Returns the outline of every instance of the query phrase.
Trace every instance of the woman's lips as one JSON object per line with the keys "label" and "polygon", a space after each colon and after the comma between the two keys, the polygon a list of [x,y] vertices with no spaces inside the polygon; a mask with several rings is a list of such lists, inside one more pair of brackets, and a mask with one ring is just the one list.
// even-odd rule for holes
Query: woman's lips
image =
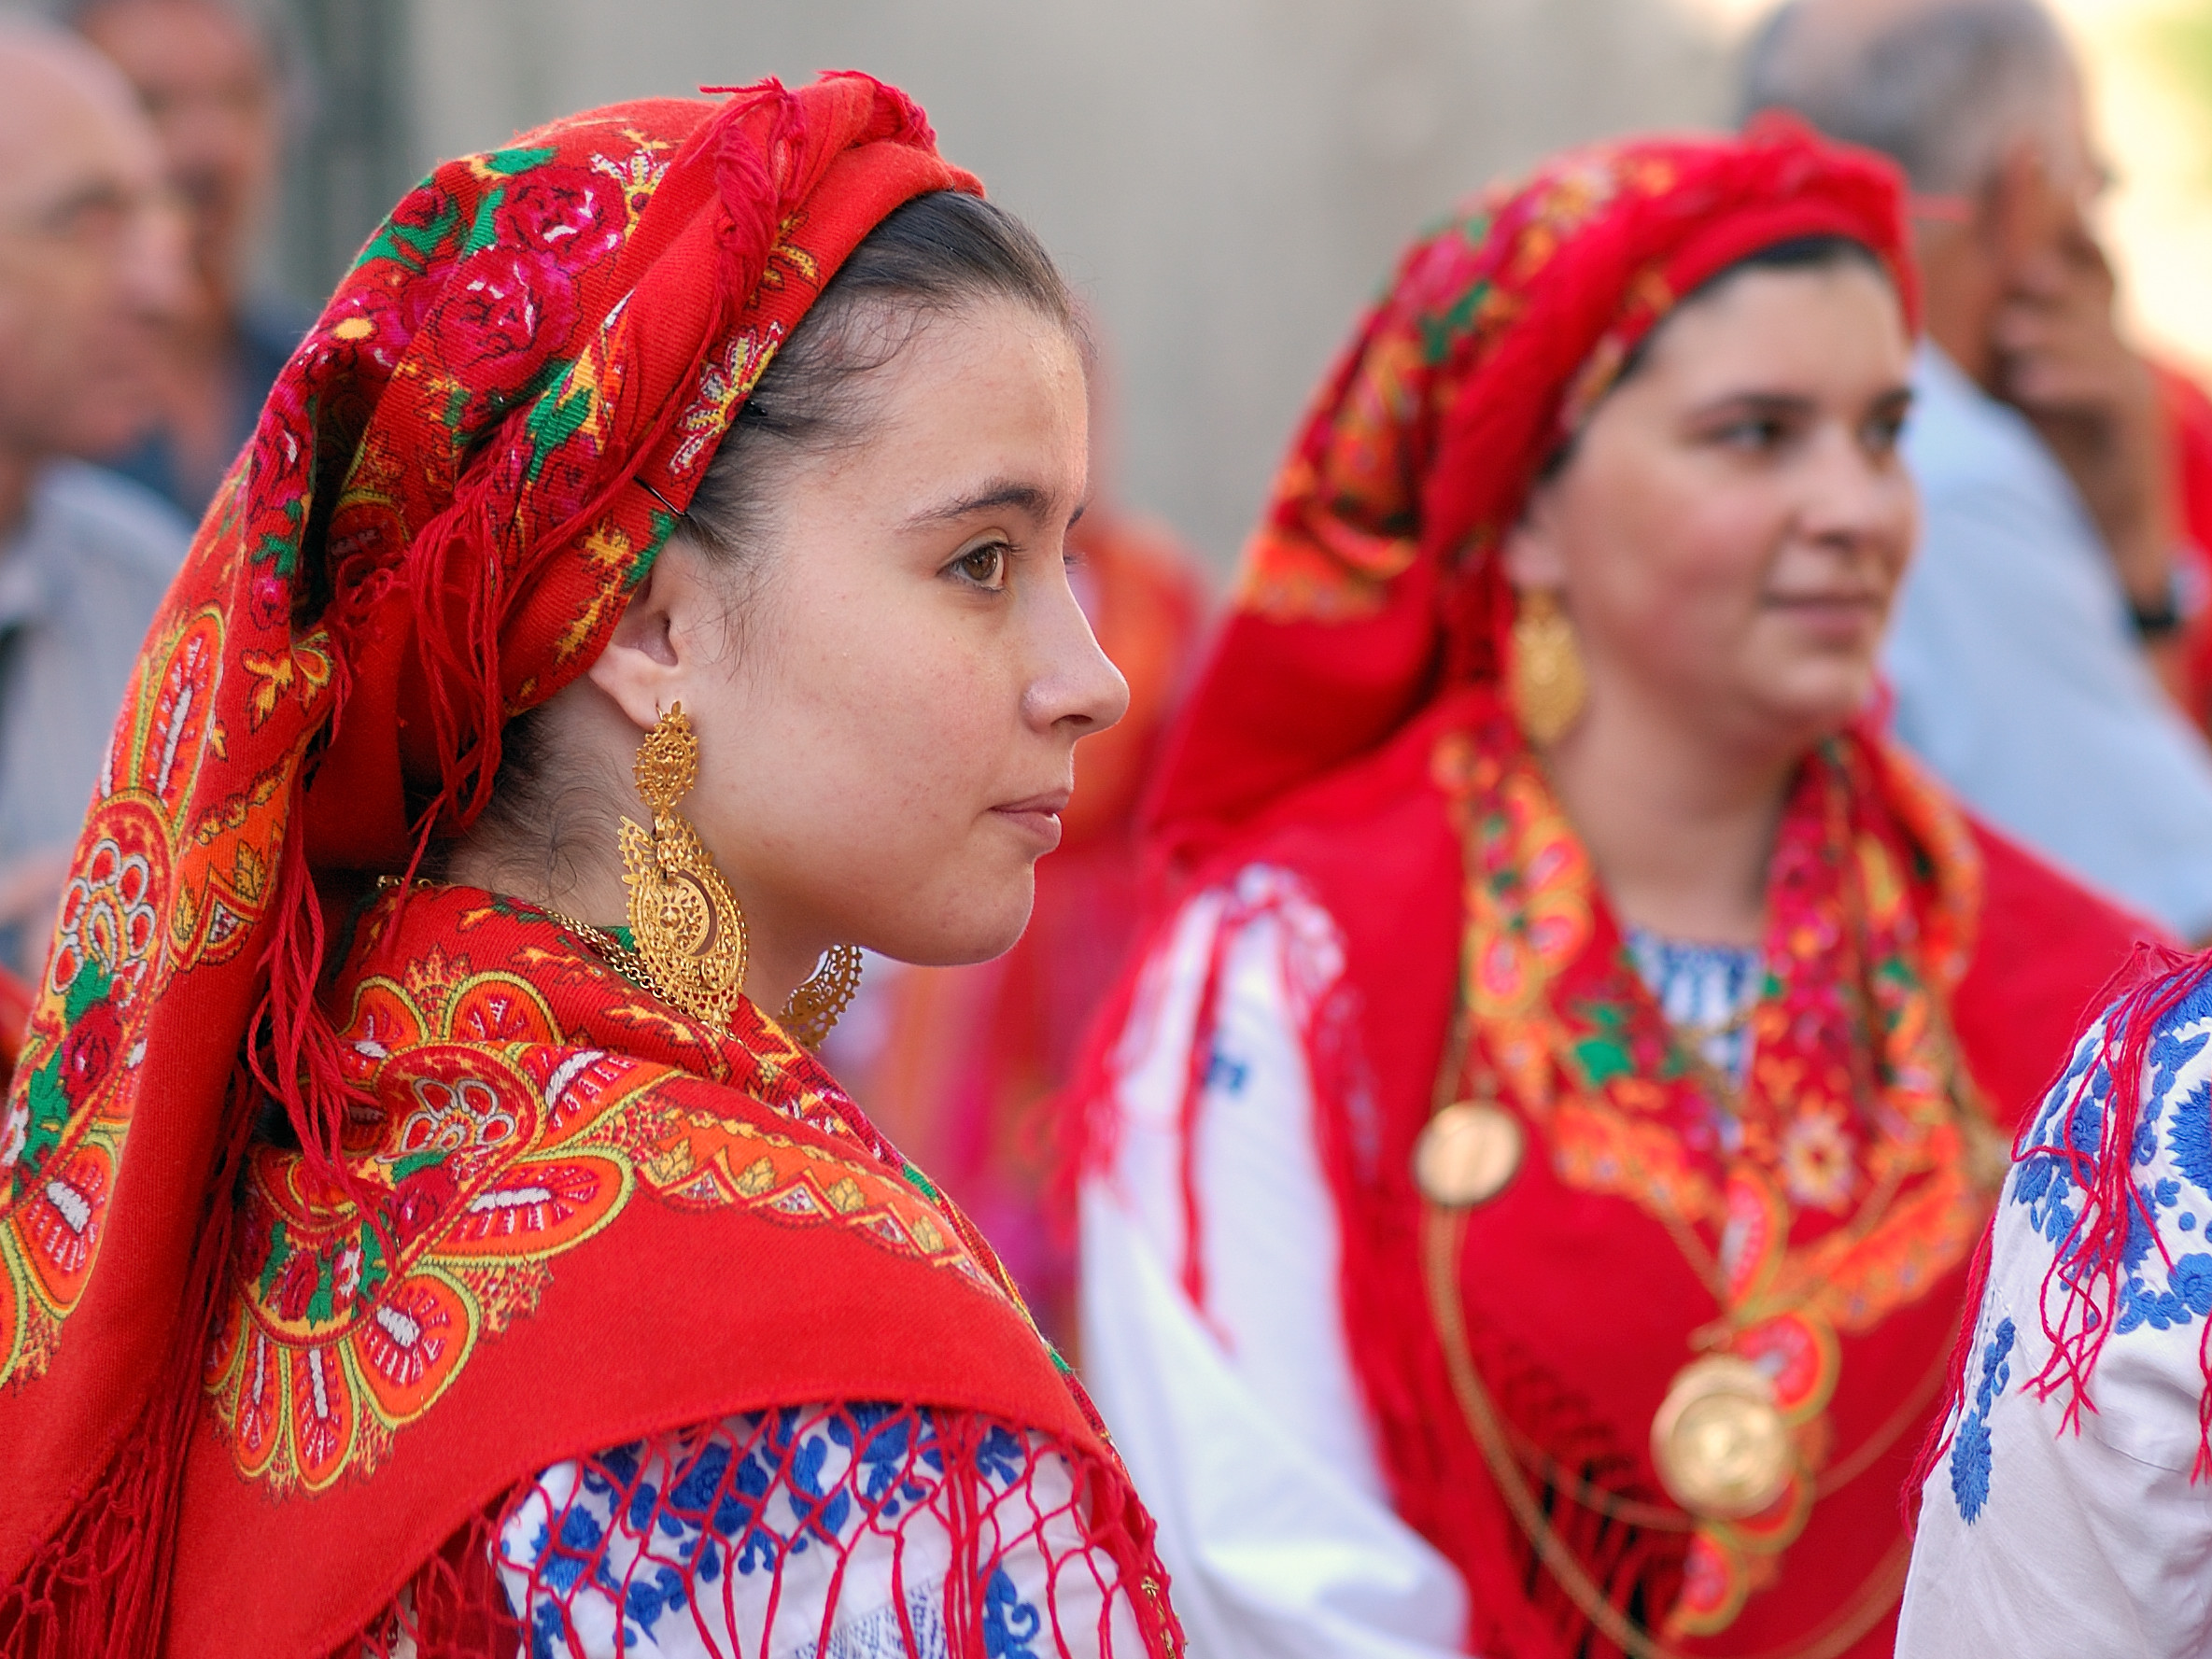
{"label": "woman's lips", "polygon": [[1842,593],[1773,596],[1766,601],[1769,608],[1786,614],[1819,633],[1855,636],[1881,620],[1883,607],[1880,595]]}
{"label": "woman's lips", "polygon": [[1060,844],[1063,831],[1059,814],[1068,802],[1070,791],[1062,790],[994,807],[992,812],[1012,823],[1037,841],[1044,851],[1050,851]]}

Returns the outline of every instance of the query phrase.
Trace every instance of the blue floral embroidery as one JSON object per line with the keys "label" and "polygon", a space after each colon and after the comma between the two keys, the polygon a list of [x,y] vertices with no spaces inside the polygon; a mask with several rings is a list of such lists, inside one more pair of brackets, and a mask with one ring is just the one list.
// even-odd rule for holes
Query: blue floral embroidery
{"label": "blue floral embroidery", "polygon": [[[698,1584],[716,1584],[726,1568],[741,1579],[768,1574],[818,1543],[849,1548],[869,1528],[935,1497],[946,1468],[936,1418],[927,1412],[859,1402],[736,1417],[697,1437],[619,1447],[576,1465],[576,1489],[565,1501],[542,1483],[547,1503],[527,1525],[511,1522],[499,1551],[517,1600],[525,1594],[530,1659],[565,1659],[578,1652],[571,1609],[589,1596],[619,1614],[623,1652],[655,1654],[693,1629],[686,1566]],[[910,1659],[909,1630],[923,1659],[946,1652],[938,1585],[909,1591],[904,1605],[853,1610],[819,1650],[810,1642],[791,1659]],[[988,1659],[1031,1659],[1043,1618],[1003,1565],[994,1565],[981,1586]],[[1031,1450],[1021,1434],[991,1423],[975,1460],[989,1495],[1004,1496],[1030,1478]]]}
{"label": "blue floral embroidery", "polygon": [[[2114,1342],[2136,1332],[2182,1330],[2212,1315],[2212,1242],[2201,1226],[2212,1203],[2212,984],[2201,982],[2152,1032],[2146,1049],[2141,1102],[2123,1172],[2112,1170],[2102,1149],[2116,1084],[2101,1060],[2105,1029],[2101,1021],[2078,1043],[2064,1075],[2043,1101],[2023,1140],[2028,1148],[2010,1174],[2000,1220],[1999,1257],[2008,1231],[2021,1244],[2020,1225],[2043,1246],[2042,1259],[2075,1283],[2082,1279],[2069,1242],[2098,1198],[2092,1184],[2123,1173],[2130,1194],[2125,1238],[2108,1307],[2102,1286],[2092,1286],[2098,1302],[2080,1312],[2092,1328],[2107,1318]],[[1982,1351],[1977,1385],[1957,1423],[1950,1460],[1951,1487],[1959,1515],[1970,1525],[1989,1508],[1994,1477],[1992,1417],[2016,1378],[2035,1375],[2039,1364],[2008,1317],[1994,1326]]]}
{"label": "blue floral embroidery", "polygon": [[1218,1045],[1209,1055],[1203,1084],[1207,1090],[1219,1090],[1231,1095],[1241,1094],[1249,1076],[1249,1062],[1233,1058]]}
{"label": "blue floral embroidery", "polygon": [[1749,1029],[1733,1020],[1759,992],[1763,977],[1763,952],[1759,947],[1738,947],[1681,940],[1631,926],[1623,938],[1629,960],[1671,1024],[1707,1028],[1708,1033],[1699,1045],[1702,1059],[1740,1084],[1746,1080],[1753,1054]]}
{"label": "blue floral embroidery", "polygon": [[1992,1446],[1989,1419],[1994,1401],[2003,1394],[2010,1380],[2009,1356],[2017,1334],[2010,1317],[2001,1320],[1984,1349],[1979,1383],[1972,1408],[1960,1421],[1951,1451],[1951,1490],[1960,1514],[1969,1525],[1976,1521],[1987,1503],[1992,1474]]}
{"label": "blue floral embroidery", "polygon": [[987,1659],[1036,1659],[1030,1645],[1041,1628],[1041,1615],[1035,1606],[1021,1599],[1011,1577],[1003,1567],[993,1570],[987,1586],[984,1609],[984,1635]]}
{"label": "blue floral embroidery", "polygon": [[[2154,1033],[2147,1052],[2145,1093],[2129,1155],[2137,1203],[2132,1206],[2113,1315],[2115,1336],[2144,1327],[2165,1330],[2212,1314],[2212,1257],[2200,1253],[2179,1256],[2154,1247],[2159,1225],[2171,1211],[2177,1232],[2193,1231],[2196,1217],[2182,1205],[2212,1201],[2212,1076],[2182,1088],[2181,1076],[2212,1042],[2212,987],[2199,987]],[[2113,1079],[2097,1059],[2102,1038],[2101,1026],[2079,1043],[2065,1074],[2047,1097],[2029,1137],[2030,1146],[2062,1146],[2092,1162],[2099,1153]],[[2014,1170],[2008,1202],[2027,1206],[2034,1230],[2055,1248],[2064,1249],[2088,1202],[2067,1156],[2053,1150],[2029,1153]]]}

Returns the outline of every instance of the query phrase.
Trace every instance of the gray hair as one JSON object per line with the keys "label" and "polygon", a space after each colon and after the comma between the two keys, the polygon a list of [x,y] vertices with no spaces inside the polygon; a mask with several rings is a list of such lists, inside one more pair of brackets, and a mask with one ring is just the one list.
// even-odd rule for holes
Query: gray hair
{"label": "gray hair", "polygon": [[2051,18],[2036,0],[1951,0],[1875,9],[1861,0],[1790,0],[1768,18],[1748,47],[1741,81],[1740,115],[1746,120],[1765,109],[1792,109],[1826,135],[1887,154],[1902,166],[1915,190],[1961,194],[1985,184],[2009,145],[2022,136],[2054,137],[2074,68],[2067,44]]}

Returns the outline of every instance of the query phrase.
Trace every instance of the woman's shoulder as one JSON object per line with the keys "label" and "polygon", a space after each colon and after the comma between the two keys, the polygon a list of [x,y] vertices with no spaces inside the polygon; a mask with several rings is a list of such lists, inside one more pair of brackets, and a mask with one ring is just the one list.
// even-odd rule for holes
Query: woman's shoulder
{"label": "woman's shoulder", "polygon": [[1181,908],[1219,902],[1218,895],[1249,888],[1281,900],[1290,894],[1331,918],[1355,956],[1399,951],[1423,920],[1455,921],[1462,863],[1459,836],[1431,772],[1437,740],[1452,724],[1448,700],[1400,730],[1389,741],[1295,791],[1261,815],[1219,838],[1196,864],[1181,898]]}
{"label": "woman's shoulder", "polygon": [[2098,995],[2141,943],[2169,943],[2159,924],[2127,911],[1970,815],[1968,822],[1983,865],[1983,896],[1973,955],[1956,993],[1954,1027],[1977,1078],[1997,1106],[2001,1122],[2009,1125],[2026,1112],[2064,1060],[2070,1041],[2097,1003]]}
{"label": "woman's shoulder", "polygon": [[1949,1506],[1944,1521],[1985,1530],[2050,1512],[2054,1483],[2103,1480],[2107,1453],[2181,1483],[2191,1482],[2204,1446],[2199,1403],[2208,1390],[2202,1347],[2212,1300],[2212,960],[2200,960],[2130,991],[2091,1022],[2025,1128],[1994,1217],[1987,1284],[1952,1419],[1950,1447],[1937,1465],[1927,1498]]}
{"label": "woman's shoulder", "polygon": [[[2212,957],[2200,957],[2124,993],[2089,1025],[2023,1133],[2000,1206],[1997,1238],[2042,1269],[2038,1281],[2062,1300],[2092,1295],[2104,1304],[2080,1330],[2094,1347],[2138,1330],[2178,1329],[2212,1314]],[[2061,1317],[2056,1329],[2062,1340],[2072,1328]]]}

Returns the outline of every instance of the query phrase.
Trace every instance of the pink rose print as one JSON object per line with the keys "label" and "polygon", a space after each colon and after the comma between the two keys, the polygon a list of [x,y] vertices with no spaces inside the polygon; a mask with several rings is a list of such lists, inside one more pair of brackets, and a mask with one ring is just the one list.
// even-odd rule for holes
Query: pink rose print
{"label": "pink rose print", "polygon": [[627,209],[617,183],[601,175],[577,167],[545,166],[517,176],[509,185],[495,219],[500,242],[558,256],[572,270],[608,256],[620,246],[627,222]]}
{"label": "pink rose print", "polygon": [[575,325],[578,309],[575,281],[554,256],[531,249],[494,246],[468,257],[451,273],[434,326],[446,345],[443,357],[467,370],[466,382],[481,398],[501,399],[522,388],[567,342]]}

